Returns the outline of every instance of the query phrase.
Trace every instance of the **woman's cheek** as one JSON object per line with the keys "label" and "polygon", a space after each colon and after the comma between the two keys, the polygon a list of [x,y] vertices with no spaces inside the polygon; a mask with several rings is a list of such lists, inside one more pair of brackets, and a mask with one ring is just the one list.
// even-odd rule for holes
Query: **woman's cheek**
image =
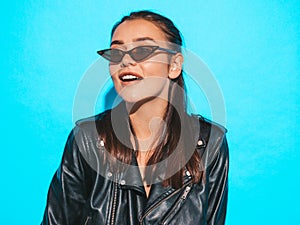
{"label": "woman's cheek", "polygon": [[109,72],[111,76],[117,75],[115,74],[120,70],[120,66],[118,65],[109,65]]}
{"label": "woman's cheek", "polygon": [[146,62],[142,65],[142,69],[145,77],[149,76],[164,77],[168,77],[168,64],[159,62]]}

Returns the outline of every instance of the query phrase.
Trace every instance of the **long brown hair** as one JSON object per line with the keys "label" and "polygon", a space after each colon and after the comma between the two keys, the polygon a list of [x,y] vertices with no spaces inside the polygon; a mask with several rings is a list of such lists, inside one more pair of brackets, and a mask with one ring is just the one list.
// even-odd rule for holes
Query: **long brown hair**
{"label": "long brown hair", "polygon": [[[194,183],[199,182],[203,173],[200,168],[200,156],[195,150],[194,137],[195,135],[192,129],[191,119],[186,112],[186,100],[184,79],[181,72],[180,76],[172,81],[169,88],[169,102],[164,116],[164,120],[166,124],[166,130],[160,138],[163,140],[154,149],[146,165],[154,165],[167,158],[174,152],[172,160],[176,160],[176,162],[170,160],[167,166],[169,171],[176,171],[163,181],[164,186],[170,185],[175,188],[180,188],[183,184],[183,175],[186,168],[190,173]],[[131,164],[133,155],[133,149],[131,143],[124,143],[124,139],[130,141],[130,127],[122,118],[122,116],[113,118],[119,118],[113,123],[119,123],[118,128],[117,135],[112,124],[111,112],[101,121],[102,125],[105,129],[100,130],[100,135],[105,138],[105,145],[110,154],[118,160],[126,164]],[[141,19],[151,22],[163,31],[169,42],[174,44],[174,51],[181,52],[182,41],[181,34],[171,20],[159,14],[149,11],[138,11],[133,12],[129,15],[124,17],[118,22],[114,26],[111,33],[111,37],[119,25],[125,21]],[[149,177],[153,176],[156,171],[146,171],[148,179],[147,183],[154,182]],[[123,107],[119,107],[119,113],[125,113]],[[122,134],[121,142],[119,134]],[[187,152],[191,153],[192,150],[192,154],[187,154]]]}

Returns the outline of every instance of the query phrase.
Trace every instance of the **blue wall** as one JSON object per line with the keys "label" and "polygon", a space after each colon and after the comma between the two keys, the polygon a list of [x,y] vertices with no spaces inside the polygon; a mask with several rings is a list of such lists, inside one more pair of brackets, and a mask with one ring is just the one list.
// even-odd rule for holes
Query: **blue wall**
{"label": "blue wall", "polygon": [[222,90],[225,101],[231,164],[230,177],[230,192],[227,225],[268,224],[300,224],[299,209],[299,165],[300,155],[295,148],[299,144],[299,93],[298,89],[300,77],[300,1],[259,0],[255,1],[176,1],[172,0],[160,1],[119,1],[115,0],[59,1],[15,1],[1,4],[1,57],[0,61],[1,99],[1,136],[2,144],[0,161],[1,171],[1,224],[38,224],[42,218],[49,182],[59,163],[66,138],[73,125],[73,101],[79,83],[83,75],[98,57],[94,52],[109,45],[109,34],[112,24],[130,11],[140,9],[153,9],[173,19],[184,36],[187,48],[197,54],[209,67],[215,76]]}

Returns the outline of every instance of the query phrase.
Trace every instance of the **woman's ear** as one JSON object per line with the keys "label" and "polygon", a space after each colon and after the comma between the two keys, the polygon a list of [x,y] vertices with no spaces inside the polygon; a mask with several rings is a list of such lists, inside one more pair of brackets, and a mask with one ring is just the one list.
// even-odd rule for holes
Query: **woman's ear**
{"label": "woman's ear", "polygon": [[178,53],[172,57],[171,60],[169,70],[169,76],[167,76],[171,79],[175,79],[180,75],[182,70],[183,64],[184,59],[182,54],[180,53]]}

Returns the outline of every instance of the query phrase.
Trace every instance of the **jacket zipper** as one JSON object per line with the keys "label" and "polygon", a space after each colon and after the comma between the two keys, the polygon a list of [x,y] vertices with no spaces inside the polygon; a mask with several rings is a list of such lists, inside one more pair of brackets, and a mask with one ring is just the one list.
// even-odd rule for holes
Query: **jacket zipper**
{"label": "jacket zipper", "polygon": [[[185,188],[183,193],[179,200],[176,202],[173,208],[174,209],[176,209],[179,204],[186,199],[187,196],[191,189],[191,186],[193,186],[189,184],[192,182],[189,182]],[[165,218],[161,223],[162,225],[166,225],[166,222],[168,218],[172,213],[173,211],[171,210],[165,217]]]}
{"label": "jacket zipper", "polygon": [[[152,211],[156,208],[163,202],[170,198],[182,190],[183,189],[179,189],[175,191],[171,194],[165,198],[161,200],[148,209],[145,213],[140,219],[140,225],[142,225],[143,219]],[[191,182],[192,184],[192,180],[188,182],[184,187],[187,187]],[[185,199],[187,195],[189,191],[185,194]],[[183,198],[181,197],[179,201]],[[186,190],[185,191],[186,193]],[[177,203],[176,204],[177,206]]]}
{"label": "jacket zipper", "polygon": [[85,223],[83,224],[86,225],[87,225],[89,221],[91,218],[89,215],[86,219]]}
{"label": "jacket zipper", "polygon": [[117,180],[115,176],[113,187],[114,187],[113,202],[112,209],[111,224],[112,225],[116,224],[115,223],[115,217],[116,209],[117,193]]}

